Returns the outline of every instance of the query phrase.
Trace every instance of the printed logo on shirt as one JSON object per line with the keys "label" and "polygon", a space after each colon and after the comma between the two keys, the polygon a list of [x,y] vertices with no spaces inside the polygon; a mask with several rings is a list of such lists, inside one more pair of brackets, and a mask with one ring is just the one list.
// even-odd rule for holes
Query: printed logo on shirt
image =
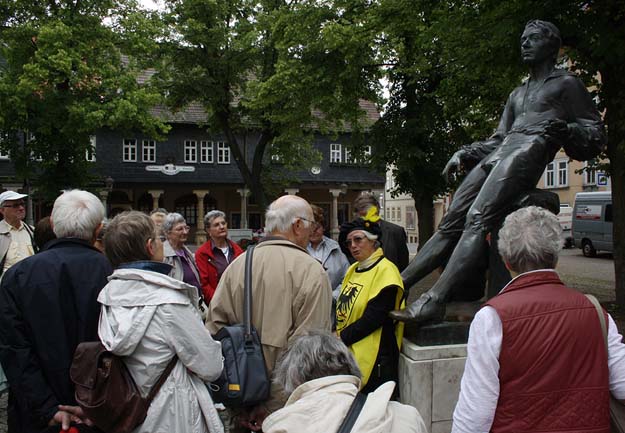
{"label": "printed logo on shirt", "polygon": [[350,280],[342,290],[337,301],[337,305],[336,309],[337,313],[337,330],[339,331],[347,325],[357,299],[362,290],[363,284],[353,283]]}

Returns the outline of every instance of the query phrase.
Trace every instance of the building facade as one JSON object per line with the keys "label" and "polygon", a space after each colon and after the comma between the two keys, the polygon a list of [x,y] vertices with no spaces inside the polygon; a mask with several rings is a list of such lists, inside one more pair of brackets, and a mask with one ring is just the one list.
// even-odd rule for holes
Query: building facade
{"label": "building facade", "polygon": [[[208,210],[218,209],[225,212],[230,228],[260,230],[264,225],[264,210],[254,200],[245,184],[229,147],[222,135],[209,133],[202,125],[206,119],[204,112],[195,104],[184,111],[173,115],[162,109],[155,109],[155,115],[165,116],[171,128],[165,140],[159,141],[140,133],[111,130],[99,130],[92,138],[92,151],[85,156],[93,163],[93,173],[100,181],[92,186],[97,189],[110,217],[125,210],[133,209],[148,212],[158,207],[182,214],[191,228],[190,238],[201,244],[206,239],[203,217]],[[338,235],[339,224],[352,218],[351,203],[361,191],[383,190],[385,176],[372,171],[367,162],[357,162],[350,156],[349,131],[336,137],[315,134],[312,144],[322,157],[320,162],[309,169],[293,173],[289,177],[291,181],[282,188],[282,193],[299,195],[324,209],[326,216],[326,233],[332,236]],[[0,180],[4,189],[25,190],[24,179],[17,179],[9,157],[0,154]],[[244,137],[239,137],[243,153],[250,163],[258,135],[252,130]],[[34,221],[49,213],[50,209],[35,199],[31,207]],[[266,164],[278,171],[284,170],[279,161],[266,154]],[[372,104],[366,107],[371,120],[377,119],[377,112]],[[365,158],[371,151],[367,148]]]}

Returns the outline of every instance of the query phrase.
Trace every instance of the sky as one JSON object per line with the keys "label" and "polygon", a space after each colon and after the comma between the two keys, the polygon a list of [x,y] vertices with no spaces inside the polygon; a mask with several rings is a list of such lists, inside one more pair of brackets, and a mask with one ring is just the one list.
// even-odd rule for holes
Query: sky
{"label": "sky", "polygon": [[150,9],[154,10],[160,8],[162,8],[162,4],[160,0],[139,0],[139,3],[143,6]]}

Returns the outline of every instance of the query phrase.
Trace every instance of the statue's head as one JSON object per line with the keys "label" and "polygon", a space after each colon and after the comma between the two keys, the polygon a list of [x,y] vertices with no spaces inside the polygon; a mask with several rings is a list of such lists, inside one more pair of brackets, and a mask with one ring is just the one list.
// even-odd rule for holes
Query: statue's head
{"label": "statue's head", "polygon": [[523,33],[521,37],[521,50],[524,63],[532,64],[539,63],[547,59],[556,60],[558,55],[561,44],[561,38],[559,29],[555,25],[550,22],[539,20],[531,20],[526,25]]}

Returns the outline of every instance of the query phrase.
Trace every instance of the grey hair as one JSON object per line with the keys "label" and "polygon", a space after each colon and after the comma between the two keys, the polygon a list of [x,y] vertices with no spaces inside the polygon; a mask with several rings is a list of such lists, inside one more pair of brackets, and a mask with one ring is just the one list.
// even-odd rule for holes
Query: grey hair
{"label": "grey hair", "polygon": [[100,224],[104,218],[105,211],[102,203],[96,196],[89,192],[82,190],[75,189],[65,191],[55,200],[51,216],[53,226],[53,230],[57,238],[71,237],[88,241],[92,240],[95,230]]}
{"label": "grey hair", "polygon": [[376,235],[365,230],[352,230],[355,231],[359,231],[363,233],[363,234],[367,239],[375,241],[374,246],[374,248],[378,248],[382,245],[379,239],[378,235]]}
{"label": "grey hair", "polygon": [[350,375],[361,378],[361,373],[351,352],[339,338],[327,332],[310,330],[306,334],[295,338],[280,358],[274,371],[274,381],[283,387],[286,393],[290,394],[299,386],[308,381],[328,376],[343,375]]}
{"label": "grey hair", "polygon": [[353,207],[356,212],[368,212],[371,207],[375,206],[379,212],[380,205],[378,200],[373,193],[363,192],[354,200]]}
{"label": "grey hair", "polygon": [[556,266],[562,245],[561,235],[562,231],[557,218],[554,214],[541,207],[529,206],[518,210],[508,215],[505,219],[503,226],[499,232],[498,248],[502,259],[516,272],[521,273],[539,269],[552,269]]}
{"label": "grey hair", "polygon": [[[274,233],[287,233],[297,218],[304,218],[312,220],[312,210],[308,202],[302,198],[294,195],[286,195],[280,197],[270,204],[265,214],[265,228],[267,232]],[[304,221],[307,226],[311,224],[309,221]]]}
{"label": "grey hair", "polygon": [[212,210],[207,213],[206,214],[204,218],[204,224],[207,229],[211,222],[214,218],[218,218],[220,217],[225,219],[226,215],[225,213],[219,210]]}
{"label": "grey hair", "polygon": [[168,233],[173,229],[176,224],[181,223],[186,223],[185,218],[179,213],[174,212],[166,215],[165,219],[163,220],[162,227],[163,232]]}

